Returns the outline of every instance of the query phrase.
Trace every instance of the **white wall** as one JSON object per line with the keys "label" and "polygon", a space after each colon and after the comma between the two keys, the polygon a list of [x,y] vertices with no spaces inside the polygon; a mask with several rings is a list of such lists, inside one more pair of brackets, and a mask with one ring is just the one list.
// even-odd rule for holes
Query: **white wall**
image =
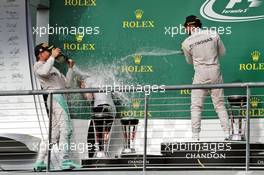
{"label": "white wall", "polygon": [[[49,23],[49,9],[37,9],[36,18],[36,26],[39,27],[43,27],[48,25]],[[36,39],[35,37],[36,44],[43,43],[48,43],[49,39],[49,35],[47,34],[46,34],[41,36],[39,35],[35,35]]]}

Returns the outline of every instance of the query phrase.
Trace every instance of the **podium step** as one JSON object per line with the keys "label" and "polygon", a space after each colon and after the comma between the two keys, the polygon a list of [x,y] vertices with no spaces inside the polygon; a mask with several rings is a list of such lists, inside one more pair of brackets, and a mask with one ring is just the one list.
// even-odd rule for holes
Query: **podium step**
{"label": "podium step", "polygon": [[[186,167],[202,168],[223,167],[245,167],[246,163],[246,144],[242,142],[173,142],[171,143],[161,143],[161,155],[147,155],[147,166],[152,167]],[[82,165],[84,168],[95,167],[143,167],[143,156],[140,154],[132,154],[130,155],[124,155],[117,158],[108,158],[100,159],[94,158],[82,160]],[[264,144],[256,143],[249,144],[251,148],[250,157],[250,166],[255,167],[264,167]]]}

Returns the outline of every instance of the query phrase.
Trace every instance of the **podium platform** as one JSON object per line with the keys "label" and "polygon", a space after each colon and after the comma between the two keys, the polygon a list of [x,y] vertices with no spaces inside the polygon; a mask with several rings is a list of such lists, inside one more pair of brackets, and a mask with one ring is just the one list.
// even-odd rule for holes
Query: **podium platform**
{"label": "podium platform", "polygon": [[[156,167],[162,166],[167,167],[185,167],[199,168],[226,167],[246,167],[246,146],[245,142],[173,142],[169,143],[161,143],[161,155],[147,155],[147,166]],[[139,154],[132,154],[130,155],[125,155],[118,158],[100,159],[96,159],[92,158],[90,159],[82,160],[82,165],[84,168],[95,167],[143,167],[143,156]],[[264,144],[260,143],[250,143],[251,150],[250,155],[250,167],[264,167]]]}

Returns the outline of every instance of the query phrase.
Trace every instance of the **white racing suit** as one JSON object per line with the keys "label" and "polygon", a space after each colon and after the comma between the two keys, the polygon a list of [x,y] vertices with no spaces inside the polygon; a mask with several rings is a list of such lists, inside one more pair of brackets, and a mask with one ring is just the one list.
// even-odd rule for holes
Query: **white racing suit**
{"label": "white racing suit", "polygon": [[[73,129],[72,130],[72,125],[69,113],[66,99],[64,95],[58,94],[54,94],[52,104],[52,126],[51,131],[52,129],[51,144],[58,144],[60,151],[60,159],[61,161],[69,159],[69,153],[70,141]],[[38,61],[34,66],[34,70],[37,77],[38,78],[43,89],[63,89],[70,86],[72,80],[73,74],[73,70],[71,69],[68,70],[66,77],[61,73],[54,66],[54,59],[55,58],[51,57],[45,62]],[[48,146],[48,141],[44,139],[40,145],[39,155],[37,160],[44,161],[47,154]],[[50,111],[50,97],[48,97],[48,107]]]}
{"label": "white racing suit", "polygon": [[[196,28],[193,32],[182,44],[182,49],[186,58],[187,63],[194,65],[195,75],[194,74],[193,84],[210,84],[223,83],[222,75],[220,71],[219,56],[225,55],[225,48],[219,36],[216,32],[209,31]],[[199,133],[201,129],[201,115],[203,107],[204,100],[208,93],[210,93],[215,110],[220,120],[221,126],[226,134],[227,136],[229,133],[229,127],[228,114],[225,106],[224,99],[224,94],[223,89],[214,89],[210,90],[204,89],[193,89],[191,95],[191,111],[192,133]]]}

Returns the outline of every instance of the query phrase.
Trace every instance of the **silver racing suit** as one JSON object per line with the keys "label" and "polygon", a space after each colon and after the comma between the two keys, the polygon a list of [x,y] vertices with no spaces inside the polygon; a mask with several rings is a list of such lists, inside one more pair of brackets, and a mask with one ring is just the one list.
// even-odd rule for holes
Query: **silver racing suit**
{"label": "silver racing suit", "polygon": [[[196,28],[192,33],[182,44],[182,49],[186,58],[186,60],[189,64],[193,64],[195,72],[193,82],[193,84],[208,84],[223,83],[223,79],[220,70],[219,57],[225,54],[225,48],[218,34],[214,32],[207,30],[203,30]],[[203,107],[204,100],[208,93],[210,93],[215,110],[220,120],[221,126],[227,135],[229,132],[229,127],[228,114],[225,106],[224,99],[224,94],[223,89],[214,89],[210,90],[204,89],[196,89],[192,90],[191,97],[191,113],[192,133],[199,133],[201,129],[201,115]]]}
{"label": "silver racing suit", "polygon": [[[53,94],[52,113],[52,129],[51,144],[59,144],[60,154],[61,161],[69,159],[69,146],[72,133],[73,130],[71,120],[69,114],[67,102],[64,95],[58,94]],[[72,68],[69,68],[66,77],[57,69],[53,66],[55,58],[51,57],[45,62],[39,61],[34,64],[34,71],[43,89],[63,89],[70,86],[72,81],[73,73]],[[43,140],[40,146],[39,154],[37,159],[43,162],[47,154],[48,144],[47,140]],[[48,107],[50,111],[49,101],[51,97],[48,97]]]}

